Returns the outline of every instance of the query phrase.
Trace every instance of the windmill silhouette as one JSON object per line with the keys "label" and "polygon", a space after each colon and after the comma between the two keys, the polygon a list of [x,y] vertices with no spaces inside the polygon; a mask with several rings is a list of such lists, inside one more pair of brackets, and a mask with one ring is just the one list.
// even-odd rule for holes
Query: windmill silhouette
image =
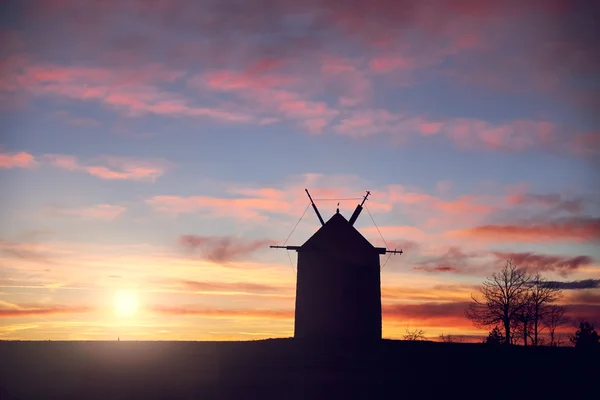
{"label": "windmill silhouette", "polygon": [[314,339],[374,340],[382,338],[382,330],[380,268],[380,255],[388,253],[402,254],[402,250],[390,250],[374,246],[355,229],[354,224],[359,216],[370,193],[369,190],[348,221],[340,214],[338,208],[333,216],[325,223],[308,191],[306,191],[312,206],[322,226],[301,246],[269,246],[273,248],[281,248],[298,251],[298,258],[294,331],[294,338]]}

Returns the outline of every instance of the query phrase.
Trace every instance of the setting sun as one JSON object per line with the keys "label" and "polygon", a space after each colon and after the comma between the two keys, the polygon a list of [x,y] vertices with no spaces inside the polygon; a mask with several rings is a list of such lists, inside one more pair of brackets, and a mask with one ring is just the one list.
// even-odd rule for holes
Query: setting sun
{"label": "setting sun", "polygon": [[117,315],[124,317],[130,317],[136,314],[139,307],[139,301],[138,296],[134,293],[130,291],[117,291],[114,296],[114,308]]}

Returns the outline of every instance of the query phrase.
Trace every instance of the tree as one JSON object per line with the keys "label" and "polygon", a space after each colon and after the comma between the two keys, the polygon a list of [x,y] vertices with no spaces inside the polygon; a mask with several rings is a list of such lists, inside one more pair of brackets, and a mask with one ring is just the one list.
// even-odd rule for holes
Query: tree
{"label": "tree", "polygon": [[550,305],[546,313],[542,317],[542,324],[548,329],[550,338],[550,346],[559,346],[559,341],[555,335],[556,328],[567,323],[568,319],[565,315],[565,308],[561,306],[557,305]]}
{"label": "tree", "polygon": [[504,329],[504,338],[505,344],[510,345],[512,337],[511,327],[514,326],[514,322],[527,305],[527,292],[529,289],[530,275],[524,270],[514,265],[508,260],[502,270],[498,273],[493,273],[491,278],[487,278],[483,283],[479,290],[482,296],[481,301],[472,295],[472,302],[465,311],[465,315],[469,319],[479,328],[501,325]]}
{"label": "tree", "polygon": [[406,335],[404,335],[404,340],[412,341],[425,340],[425,335],[424,337],[425,332],[421,329],[415,329],[411,332],[407,326],[406,331]]}
{"label": "tree", "polygon": [[502,344],[504,343],[505,339],[500,328],[496,325],[489,333],[487,338],[483,341],[485,342],[483,343],[495,345]]}
{"label": "tree", "polygon": [[464,337],[460,336],[450,335],[446,335],[442,333],[439,337],[442,342],[447,343],[453,343],[462,342],[464,341]]}
{"label": "tree", "polygon": [[593,325],[586,321],[581,321],[579,327],[579,328],[574,335],[570,339],[576,348],[582,348],[589,349],[598,346],[599,341],[599,337],[597,333],[594,329]]}
{"label": "tree", "polygon": [[562,290],[554,283],[549,282],[543,278],[538,273],[532,278],[527,295],[528,306],[526,308],[529,314],[530,330],[533,335],[532,340],[532,344],[536,347],[539,343],[539,333],[545,326],[543,322],[547,315],[552,309],[553,303],[557,301],[562,295]]}
{"label": "tree", "polygon": [[528,345],[528,338],[532,338],[533,313],[534,313],[530,297],[530,293],[526,291],[523,306],[519,311],[515,313],[515,317],[511,323],[511,326],[513,334],[513,338],[512,343],[516,343],[522,338],[524,347]]}

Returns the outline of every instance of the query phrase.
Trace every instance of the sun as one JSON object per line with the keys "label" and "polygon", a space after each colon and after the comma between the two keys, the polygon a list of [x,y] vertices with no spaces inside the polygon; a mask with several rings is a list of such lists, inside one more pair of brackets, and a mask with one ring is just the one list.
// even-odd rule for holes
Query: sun
{"label": "sun", "polygon": [[130,291],[122,290],[115,293],[113,300],[114,300],[114,307],[115,311],[119,316],[126,317],[131,317],[137,313],[139,306],[139,301],[138,297],[135,292]]}

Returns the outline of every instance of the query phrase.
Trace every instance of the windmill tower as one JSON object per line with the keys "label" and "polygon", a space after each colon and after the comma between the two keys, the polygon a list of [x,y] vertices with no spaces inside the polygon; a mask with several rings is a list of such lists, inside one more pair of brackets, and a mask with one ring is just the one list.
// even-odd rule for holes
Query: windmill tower
{"label": "windmill tower", "polygon": [[354,225],[370,192],[368,192],[349,220],[343,217],[338,210],[328,221],[324,222],[307,189],[306,190],[314,210],[322,226],[301,246],[270,246],[274,248],[283,248],[297,251],[298,255],[294,334],[294,338],[313,339],[375,340],[382,338],[381,288],[380,279],[380,255],[388,253],[402,254],[402,250],[398,251],[375,247],[357,231]]}

